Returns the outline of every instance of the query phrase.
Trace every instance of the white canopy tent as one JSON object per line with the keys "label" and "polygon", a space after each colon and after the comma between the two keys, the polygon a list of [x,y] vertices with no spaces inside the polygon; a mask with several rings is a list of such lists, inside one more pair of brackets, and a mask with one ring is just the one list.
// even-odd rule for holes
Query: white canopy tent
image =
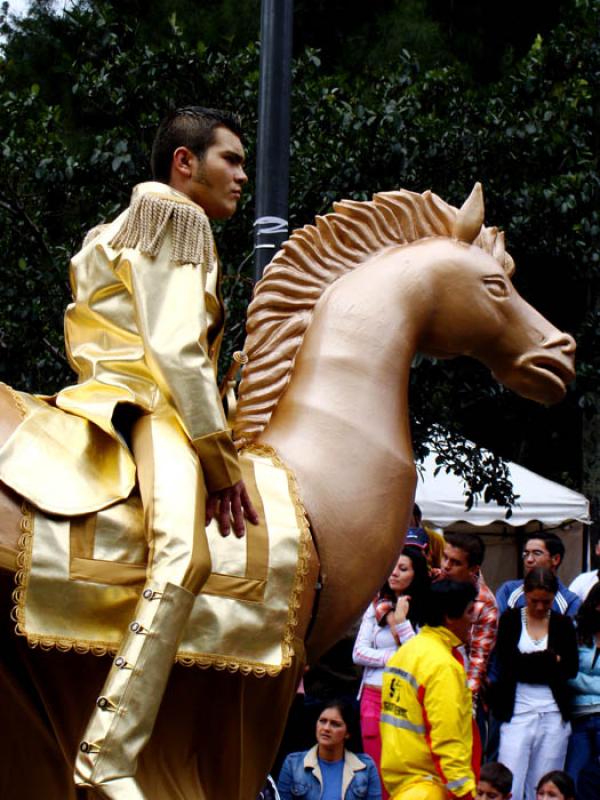
{"label": "white canopy tent", "polygon": [[464,483],[459,477],[442,469],[435,475],[436,465],[434,452],[425,459],[417,482],[416,501],[420,507],[426,524],[445,530],[457,530],[479,533],[487,545],[484,572],[488,584],[495,590],[503,581],[518,577],[524,534],[539,530],[552,530],[560,535],[566,546],[566,556],[559,573],[562,581],[567,584],[586,567],[584,553],[588,538],[584,534],[584,525],[589,524],[589,502],[584,496],[509,461],[510,475],[518,500],[509,519],[505,517],[506,510],[493,502],[487,503],[479,498],[469,511],[465,510]]}

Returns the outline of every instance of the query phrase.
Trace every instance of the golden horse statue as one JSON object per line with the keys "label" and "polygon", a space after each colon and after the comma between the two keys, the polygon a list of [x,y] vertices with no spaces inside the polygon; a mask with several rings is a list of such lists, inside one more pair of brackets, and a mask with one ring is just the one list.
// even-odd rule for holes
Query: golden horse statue
{"label": "golden horse statue", "polygon": [[[514,264],[504,248],[503,233],[483,225],[484,206],[479,184],[459,211],[433,194],[402,191],[378,194],[369,202],[342,201],[313,225],[296,231],[268,267],[249,308],[245,352],[248,358],[240,388],[235,434],[240,446],[256,443],[272,447],[295,474],[315,545],[299,610],[292,665],[273,678],[175,666],[151,740],[140,760],[137,777],[149,800],[254,800],[273,761],[302,668],[335,642],[364,609],[396,559],[413,502],[416,478],[410,434],[407,393],[411,363],[417,352],[443,358],[469,354],[487,365],[500,382],[526,397],[545,404],[560,401],[573,374],[574,340],[555,328],[517,294],[510,280]],[[106,658],[30,648],[13,633],[9,617],[12,574],[17,568],[21,498],[0,490],[0,559],[6,607],[0,668],[0,688],[3,700],[2,750],[5,768],[0,780],[0,796],[38,800],[80,800],[87,794],[72,787],[71,774],[75,750],[109,665]],[[0,444],[21,420],[10,391],[0,391]],[[315,604],[317,578],[322,588]]]}

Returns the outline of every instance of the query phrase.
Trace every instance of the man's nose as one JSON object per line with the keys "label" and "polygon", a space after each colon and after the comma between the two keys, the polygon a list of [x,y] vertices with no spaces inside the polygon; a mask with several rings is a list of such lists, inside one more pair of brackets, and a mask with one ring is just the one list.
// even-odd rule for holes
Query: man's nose
{"label": "man's nose", "polygon": [[248,179],[248,177],[246,173],[243,168],[240,167],[236,176],[236,181],[241,184],[243,184],[247,183]]}

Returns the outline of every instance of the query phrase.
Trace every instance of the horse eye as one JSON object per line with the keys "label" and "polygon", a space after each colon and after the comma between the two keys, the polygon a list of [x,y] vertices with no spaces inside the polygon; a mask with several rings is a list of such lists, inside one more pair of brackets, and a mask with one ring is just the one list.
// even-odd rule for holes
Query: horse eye
{"label": "horse eye", "polygon": [[508,296],[509,292],[508,286],[502,278],[496,276],[484,278],[483,280],[486,287],[492,296],[499,298],[503,298]]}

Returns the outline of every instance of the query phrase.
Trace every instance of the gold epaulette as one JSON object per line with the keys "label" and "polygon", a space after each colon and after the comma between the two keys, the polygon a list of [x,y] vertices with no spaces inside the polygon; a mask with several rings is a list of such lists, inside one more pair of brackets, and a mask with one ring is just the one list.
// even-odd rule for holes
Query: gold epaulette
{"label": "gold epaulette", "polygon": [[215,248],[212,232],[208,218],[201,208],[192,202],[170,196],[152,193],[145,193],[135,198],[130,205],[128,213],[120,229],[109,243],[112,248],[138,248],[143,254],[153,258],[158,255],[170,222],[172,227],[171,238],[171,260],[178,263],[202,264],[207,271],[211,271],[215,258]]}

